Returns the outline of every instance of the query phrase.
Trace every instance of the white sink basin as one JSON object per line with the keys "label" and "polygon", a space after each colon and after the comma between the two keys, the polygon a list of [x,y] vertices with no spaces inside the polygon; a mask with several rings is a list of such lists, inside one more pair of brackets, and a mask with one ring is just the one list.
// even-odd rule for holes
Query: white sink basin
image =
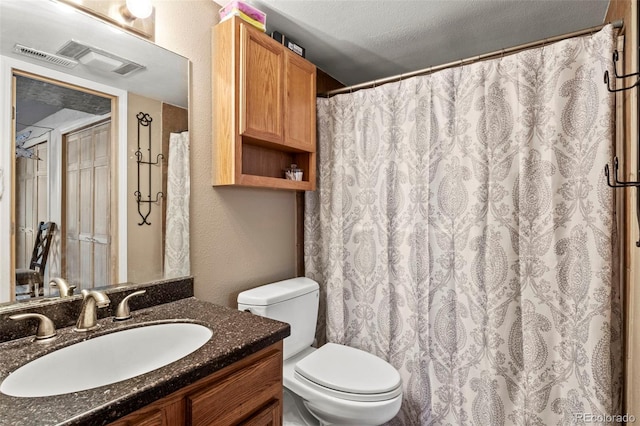
{"label": "white sink basin", "polygon": [[0,384],[0,392],[7,395],[19,397],[40,397],[57,395],[81,391],[129,379],[167,365],[184,357],[204,345],[212,337],[212,331],[205,326],[191,323],[163,323],[119,331],[80,342],[63,348],[36,359],[14,371]]}

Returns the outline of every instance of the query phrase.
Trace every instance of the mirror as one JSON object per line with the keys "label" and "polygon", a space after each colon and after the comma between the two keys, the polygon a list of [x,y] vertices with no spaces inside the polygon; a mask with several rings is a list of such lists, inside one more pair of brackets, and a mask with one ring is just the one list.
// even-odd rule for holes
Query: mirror
{"label": "mirror", "polygon": [[[49,278],[61,276],[80,289],[151,281],[163,278],[166,201],[156,193],[166,194],[169,135],[186,131],[188,126],[188,59],[61,3],[48,0],[1,0],[0,5],[0,82],[2,89],[0,100],[2,139],[0,143],[0,302],[3,307],[15,302],[17,291],[27,300],[57,295],[57,290],[48,286]],[[12,285],[29,268],[40,222],[54,224],[47,263],[42,276],[43,286],[32,287]],[[140,126],[136,117],[142,111],[152,120],[149,126]],[[138,189],[142,194],[140,204],[134,194]]]}

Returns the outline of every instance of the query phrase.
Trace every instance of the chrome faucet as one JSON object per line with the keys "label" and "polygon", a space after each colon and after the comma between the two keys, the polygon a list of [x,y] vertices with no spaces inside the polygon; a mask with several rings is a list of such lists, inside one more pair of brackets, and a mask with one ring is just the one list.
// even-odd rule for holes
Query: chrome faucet
{"label": "chrome faucet", "polygon": [[90,290],[82,289],[83,300],[82,309],[75,328],[74,329],[75,331],[84,332],[93,330],[98,328],[97,321],[97,308],[101,308],[106,307],[110,304],[110,300],[105,293],[95,290]]}
{"label": "chrome faucet", "polygon": [[51,279],[49,283],[50,287],[57,287],[59,290],[59,294],[61,298],[72,296],[73,292],[76,287],[75,285],[69,285],[64,278],[56,277]]}

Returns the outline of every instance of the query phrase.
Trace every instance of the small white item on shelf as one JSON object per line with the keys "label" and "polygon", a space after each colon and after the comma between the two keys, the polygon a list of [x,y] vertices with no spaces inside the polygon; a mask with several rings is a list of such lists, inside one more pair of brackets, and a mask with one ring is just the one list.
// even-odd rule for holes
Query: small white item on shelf
{"label": "small white item on shelf", "polygon": [[298,181],[302,181],[303,179],[303,170],[298,168],[297,169],[297,164],[291,164],[291,168],[285,169],[285,178],[288,180]]}

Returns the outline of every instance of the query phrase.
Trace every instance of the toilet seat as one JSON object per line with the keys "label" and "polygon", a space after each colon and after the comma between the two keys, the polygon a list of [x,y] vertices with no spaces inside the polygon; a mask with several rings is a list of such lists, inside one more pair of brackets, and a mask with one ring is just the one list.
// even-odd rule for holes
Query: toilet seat
{"label": "toilet seat", "polygon": [[382,401],[392,399],[401,394],[401,379],[397,370],[385,361],[367,352],[347,346],[331,343],[327,343],[296,363],[294,369],[294,376],[297,380],[318,391],[341,399],[353,401],[368,402]]}

